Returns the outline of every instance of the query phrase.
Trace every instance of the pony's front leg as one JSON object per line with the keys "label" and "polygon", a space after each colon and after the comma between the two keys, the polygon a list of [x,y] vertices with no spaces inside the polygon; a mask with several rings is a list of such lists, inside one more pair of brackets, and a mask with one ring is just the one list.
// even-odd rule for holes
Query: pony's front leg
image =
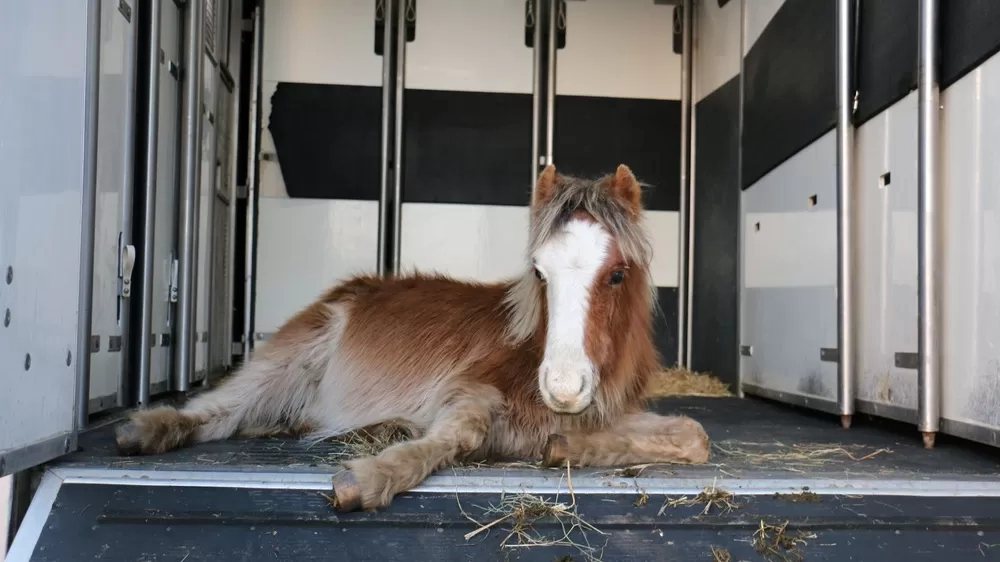
{"label": "pony's front leg", "polygon": [[543,464],[550,466],[564,464],[568,460],[571,464],[579,466],[615,466],[648,463],[677,463],[700,464],[708,461],[710,453],[710,441],[701,424],[687,416],[662,416],[649,412],[625,415],[617,424],[606,430],[594,432],[572,432],[550,435],[543,454]]}
{"label": "pony's front leg", "polygon": [[390,446],[377,456],[361,458],[345,462],[346,469],[333,477],[334,494],[337,501],[336,507],[342,511],[353,511],[359,508],[369,510],[387,506],[396,494],[415,487],[435,470],[454,464],[456,460],[477,450],[482,446],[490,429],[494,410],[501,401],[500,393],[494,387],[478,386],[464,389],[450,398],[422,437]]}

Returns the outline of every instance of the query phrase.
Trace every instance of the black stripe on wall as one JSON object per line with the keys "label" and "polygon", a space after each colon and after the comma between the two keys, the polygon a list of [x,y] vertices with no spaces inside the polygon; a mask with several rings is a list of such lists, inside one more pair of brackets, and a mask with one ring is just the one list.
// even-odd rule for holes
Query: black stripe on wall
{"label": "black stripe on wall", "polygon": [[748,188],[768,172],[833,128],[836,123],[836,0],[785,0],[745,57],[744,66],[745,77],[743,146],[743,189]]}
{"label": "black stripe on wall", "polygon": [[586,177],[596,177],[614,172],[618,165],[623,163],[629,166],[638,179],[648,185],[644,192],[644,203],[647,210],[675,211],[679,210],[680,114],[680,101],[671,100],[629,99],[563,95],[556,98],[554,156],[557,168],[571,174]]}
{"label": "black stripe on wall", "polygon": [[738,382],[739,356],[738,299],[739,295],[738,261],[739,201],[741,192],[738,188],[739,112],[739,77],[736,76],[697,103],[695,180],[694,251],[696,256],[692,292],[692,329],[691,366],[693,370],[712,374],[735,389]]}
{"label": "black stripe on wall", "polygon": [[381,87],[371,87],[294,83],[279,83],[271,99],[271,113],[266,122],[274,142],[277,158],[289,197],[300,198],[378,200],[380,189],[381,133],[382,112]]}
{"label": "black stripe on wall", "polygon": [[[860,0],[858,51],[858,106],[855,118],[855,125],[860,126],[909,94],[917,85],[917,71],[919,2],[912,0]],[[950,3],[943,2],[942,9]]]}
{"label": "black stripe on wall", "polygon": [[942,89],[947,87],[1000,51],[1000,0],[949,0],[940,2],[940,20],[941,56],[940,83]]}
{"label": "black stripe on wall", "polygon": [[676,287],[657,287],[658,308],[654,313],[654,342],[661,355],[661,359],[664,366],[669,367],[675,366],[677,362],[677,335],[678,311],[677,307],[678,291]]}

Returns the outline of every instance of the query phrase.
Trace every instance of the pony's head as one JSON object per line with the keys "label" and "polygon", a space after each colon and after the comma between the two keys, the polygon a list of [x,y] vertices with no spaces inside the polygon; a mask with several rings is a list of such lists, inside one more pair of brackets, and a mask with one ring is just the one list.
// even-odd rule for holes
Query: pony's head
{"label": "pony's head", "polygon": [[637,315],[646,319],[653,299],[653,289],[649,274],[651,248],[642,223],[641,187],[628,167],[621,165],[614,174],[593,181],[559,175],[551,164],[541,174],[533,194],[531,209],[531,229],[528,253],[531,269],[511,290],[507,301],[515,305],[510,330],[515,339],[524,339],[544,329],[544,350],[538,373],[538,387],[542,400],[553,411],[566,414],[579,414],[593,403],[603,376],[611,376],[624,357],[629,330],[644,330],[643,322],[636,322],[632,315],[645,307],[647,314]]}

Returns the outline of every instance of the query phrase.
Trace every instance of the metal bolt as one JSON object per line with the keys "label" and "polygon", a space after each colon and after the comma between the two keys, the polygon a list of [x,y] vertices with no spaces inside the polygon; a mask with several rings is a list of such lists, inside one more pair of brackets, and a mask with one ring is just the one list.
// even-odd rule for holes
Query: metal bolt
{"label": "metal bolt", "polygon": [[30,369],[31,362],[31,358],[30,353],[27,353],[25,357],[24,366],[24,368],[26,371]]}
{"label": "metal bolt", "polygon": [[8,266],[6,276],[6,282],[9,286],[12,283],[13,279],[13,268],[12,266]]}
{"label": "metal bolt", "polygon": [[67,351],[66,360],[66,366],[70,366],[72,362],[72,355],[71,351]]}
{"label": "metal bolt", "polygon": [[11,311],[8,307],[5,312],[4,319],[4,327],[8,327],[10,325],[11,317]]}

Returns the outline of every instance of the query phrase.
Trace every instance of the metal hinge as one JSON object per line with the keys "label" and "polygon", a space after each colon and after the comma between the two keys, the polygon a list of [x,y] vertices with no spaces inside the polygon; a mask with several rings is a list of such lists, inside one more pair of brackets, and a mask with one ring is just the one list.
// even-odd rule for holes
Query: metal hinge
{"label": "metal hinge", "polygon": [[124,0],[119,0],[118,10],[123,16],[127,22],[131,23],[132,15],[132,9],[130,5]]}
{"label": "metal hinge", "polygon": [[119,235],[119,253],[118,276],[120,281],[119,290],[119,296],[123,298],[129,298],[131,294],[131,283],[136,257],[136,253],[134,245],[128,244],[122,244],[122,232]]}
{"label": "metal hinge", "polygon": [[177,259],[173,259],[171,263],[170,273],[169,292],[168,298],[169,302],[174,303],[178,302],[178,269],[179,265]]}

